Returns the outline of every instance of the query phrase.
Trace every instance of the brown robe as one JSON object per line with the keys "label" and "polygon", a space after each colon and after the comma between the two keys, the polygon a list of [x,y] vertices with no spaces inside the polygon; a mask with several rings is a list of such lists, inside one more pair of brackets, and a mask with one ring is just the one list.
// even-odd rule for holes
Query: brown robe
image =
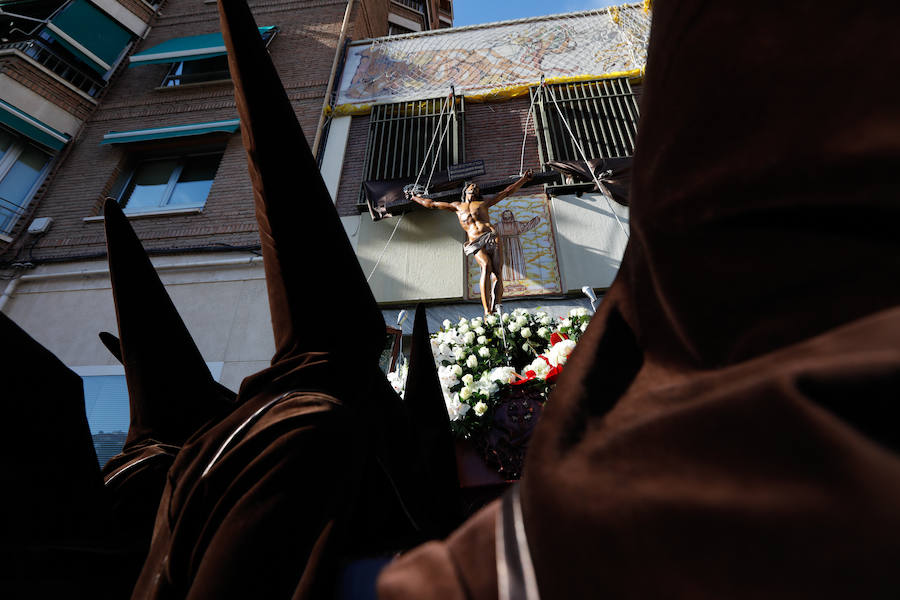
{"label": "brown robe", "polygon": [[[848,6],[824,3],[656,1],[631,191],[631,238],[619,275],[569,362],[533,436],[520,489],[527,559],[521,561],[520,590],[527,590],[530,564],[542,598],[895,598],[900,592],[900,436],[895,417],[900,385],[900,242],[895,230],[900,213],[900,86],[890,75],[900,67],[899,5],[885,2]],[[505,533],[509,503],[495,503],[444,542],[428,544],[397,561],[379,577],[380,598],[497,598],[497,564],[495,527]],[[501,532],[502,558],[509,559],[509,538]]]}
{"label": "brown robe", "polygon": [[[254,194],[276,350],[271,367],[244,380],[232,413],[201,428],[186,441],[168,473],[147,561],[134,589],[133,598],[329,598],[342,563],[358,557],[392,553],[424,539],[408,506],[410,434],[402,404],[377,366],[385,338],[385,324],[344,231],[305,138],[245,2],[241,0],[221,0],[219,8]],[[297,181],[305,185],[304,194],[297,194]],[[317,256],[310,258],[310,247],[317,248]]]}

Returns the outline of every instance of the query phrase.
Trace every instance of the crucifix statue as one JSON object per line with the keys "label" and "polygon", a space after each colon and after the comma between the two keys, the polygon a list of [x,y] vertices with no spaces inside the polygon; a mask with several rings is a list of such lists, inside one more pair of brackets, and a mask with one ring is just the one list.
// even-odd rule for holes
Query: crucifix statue
{"label": "crucifix statue", "polygon": [[482,270],[480,281],[481,301],[486,315],[495,311],[497,306],[501,302],[503,293],[503,252],[497,232],[491,223],[488,213],[489,208],[514,193],[533,177],[533,170],[528,170],[515,182],[493,196],[483,198],[477,183],[468,182],[464,185],[460,201],[450,202],[437,201],[411,194],[412,200],[429,209],[441,209],[455,212],[462,228],[466,232],[467,240],[464,249],[466,255],[473,255]]}

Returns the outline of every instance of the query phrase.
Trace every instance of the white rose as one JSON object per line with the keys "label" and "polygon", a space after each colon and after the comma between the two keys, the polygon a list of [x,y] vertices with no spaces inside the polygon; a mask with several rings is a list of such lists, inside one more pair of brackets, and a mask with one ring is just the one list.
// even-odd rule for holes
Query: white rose
{"label": "white rose", "polygon": [[484,335],[480,335],[476,340],[478,344],[482,345],[486,344],[487,340],[485,336]]}
{"label": "white rose", "polygon": [[479,356],[486,358],[490,356],[490,350],[486,347],[480,347],[478,351]]}
{"label": "white rose", "polygon": [[537,330],[537,335],[542,338],[547,338],[549,335],[549,331],[546,327],[542,327]]}
{"label": "white rose", "polygon": [[513,333],[517,332],[520,328],[521,326],[516,322],[510,322],[508,326],[508,330]]}
{"label": "white rose", "polygon": [[580,329],[581,329],[582,332],[585,332],[588,326],[588,322],[586,322],[582,324]]}
{"label": "white rose", "polygon": [[456,360],[461,360],[465,353],[464,349],[460,346],[454,346],[452,350],[454,356]]}
{"label": "white rose", "polygon": [[473,332],[469,331],[464,334],[463,339],[464,343],[467,344],[472,344],[475,340],[475,335]]}
{"label": "white rose", "polygon": [[557,365],[564,365],[572,351],[575,348],[576,342],[572,340],[562,340],[551,348],[547,355],[552,364]]}
{"label": "white rose", "polygon": [[466,386],[470,386],[473,383],[474,379],[473,375],[469,373],[466,373],[466,374],[462,376],[462,381]]}
{"label": "white rose", "polygon": [[442,324],[444,329],[450,329],[451,325],[452,325],[450,321],[446,319],[442,322]]}
{"label": "white rose", "polygon": [[526,367],[525,371],[534,371],[537,376],[542,379],[545,379],[547,373],[550,369],[550,365],[542,358],[538,357],[527,367]]}
{"label": "white rose", "polygon": [[461,323],[457,328],[458,332],[464,334],[469,331],[469,325],[466,323]]}
{"label": "white rose", "polygon": [[480,336],[483,336],[485,333],[485,329],[482,327],[480,326],[475,329],[475,333]]}
{"label": "white rose", "polygon": [[494,337],[499,338],[503,337],[503,333],[502,329],[499,328],[494,330]]}
{"label": "white rose", "polygon": [[496,324],[497,320],[497,319],[494,315],[490,315],[486,317],[485,316],[485,321],[487,324],[492,326]]}
{"label": "white rose", "polygon": [[523,327],[521,330],[521,336],[526,339],[532,336],[532,331],[527,327]]}
{"label": "white rose", "polygon": [[511,367],[496,367],[487,374],[489,380],[509,384],[514,380],[515,369]]}
{"label": "white rose", "polygon": [[516,322],[520,327],[524,327],[528,323],[528,319],[527,318],[523,316],[519,316],[516,320]]}
{"label": "white rose", "polygon": [[532,351],[532,350],[531,346],[527,343],[526,343],[522,345],[521,349],[527,353]]}
{"label": "white rose", "polygon": [[566,328],[570,328],[571,326],[571,320],[568,318],[562,320],[561,327]]}
{"label": "white rose", "polygon": [[477,317],[475,318],[474,318],[470,321],[470,325],[473,327],[478,327],[482,324],[483,320],[481,317]]}
{"label": "white rose", "polygon": [[539,311],[535,313],[535,317],[539,319],[541,319],[547,317],[547,313],[543,311]]}
{"label": "white rose", "polygon": [[459,393],[459,397],[461,400],[465,400],[469,399],[472,395],[473,391],[469,386],[466,386],[461,389]]}
{"label": "white rose", "polygon": [[589,312],[585,308],[579,307],[578,308],[574,308],[569,311],[569,316],[575,318],[573,317],[577,317],[588,316]]}
{"label": "white rose", "polygon": [[484,402],[479,401],[473,408],[477,416],[482,416],[487,410],[487,406]]}
{"label": "white rose", "polygon": [[485,372],[480,379],[476,381],[473,387],[475,391],[489,397],[499,391],[498,385],[489,378],[489,373]]}
{"label": "white rose", "polygon": [[550,317],[547,316],[543,317],[539,320],[540,324],[544,326],[548,326],[551,324],[552,320]]}
{"label": "white rose", "polygon": [[502,322],[506,323],[507,322],[510,320],[510,315],[507,313],[503,313],[501,318]]}
{"label": "white rose", "polygon": [[448,357],[451,353],[450,347],[445,343],[443,343],[438,347],[438,351],[440,355],[448,355]]}
{"label": "white rose", "polygon": [[466,365],[470,368],[475,368],[478,364],[478,358],[473,355],[469,355],[466,360]]}
{"label": "white rose", "polygon": [[457,377],[461,376],[463,372],[461,366],[457,364],[451,367],[453,375],[457,376]]}

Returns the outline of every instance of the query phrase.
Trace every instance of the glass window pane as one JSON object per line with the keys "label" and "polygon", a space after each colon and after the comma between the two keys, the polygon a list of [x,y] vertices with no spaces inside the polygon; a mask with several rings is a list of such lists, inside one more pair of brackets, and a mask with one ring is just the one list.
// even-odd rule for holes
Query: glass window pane
{"label": "glass window pane", "polygon": [[124,375],[112,375],[108,376],[83,376],[85,407],[89,427],[101,467],[113,456],[121,451],[128,431],[130,419],[128,393]]}
{"label": "glass window pane", "polygon": [[0,130],[0,160],[4,156],[9,149],[15,139],[12,135],[1,129]]}
{"label": "glass window pane", "polygon": [[139,165],[123,199],[124,208],[125,212],[137,212],[157,209],[163,204],[164,196],[170,178],[178,163],[174,158],[164,160],[148,161]]}
{"label": "glass window pane", "polygon": [[29,193],[39,178],[45,166],[50,159],[49,155],[31,146],[27,146],[0,182],[0,231],[7,231],[15,221],[17,216],[30,199]]}
{"label": "glass window pane", "polygon": [[168,203],[171,206],[204,206],[222,155],[206,155],[208,156],[193,157],[186,159],[184,167]]}

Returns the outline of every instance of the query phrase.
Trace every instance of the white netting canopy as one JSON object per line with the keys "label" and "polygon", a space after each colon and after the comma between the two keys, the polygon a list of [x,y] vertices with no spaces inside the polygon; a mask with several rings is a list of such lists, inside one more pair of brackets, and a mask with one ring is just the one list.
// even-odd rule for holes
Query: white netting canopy
{"label": "white netting canopy", "polygon": [[641,74],[645,64],[651,17],[650,2],[581,12],[382,38],[350,46],[336,105],[347,110],[363,105],[444,96],[453,85],[458,93],[469,97],[490,99],[520,95],[544,77],[549,81],[558,81]]}

